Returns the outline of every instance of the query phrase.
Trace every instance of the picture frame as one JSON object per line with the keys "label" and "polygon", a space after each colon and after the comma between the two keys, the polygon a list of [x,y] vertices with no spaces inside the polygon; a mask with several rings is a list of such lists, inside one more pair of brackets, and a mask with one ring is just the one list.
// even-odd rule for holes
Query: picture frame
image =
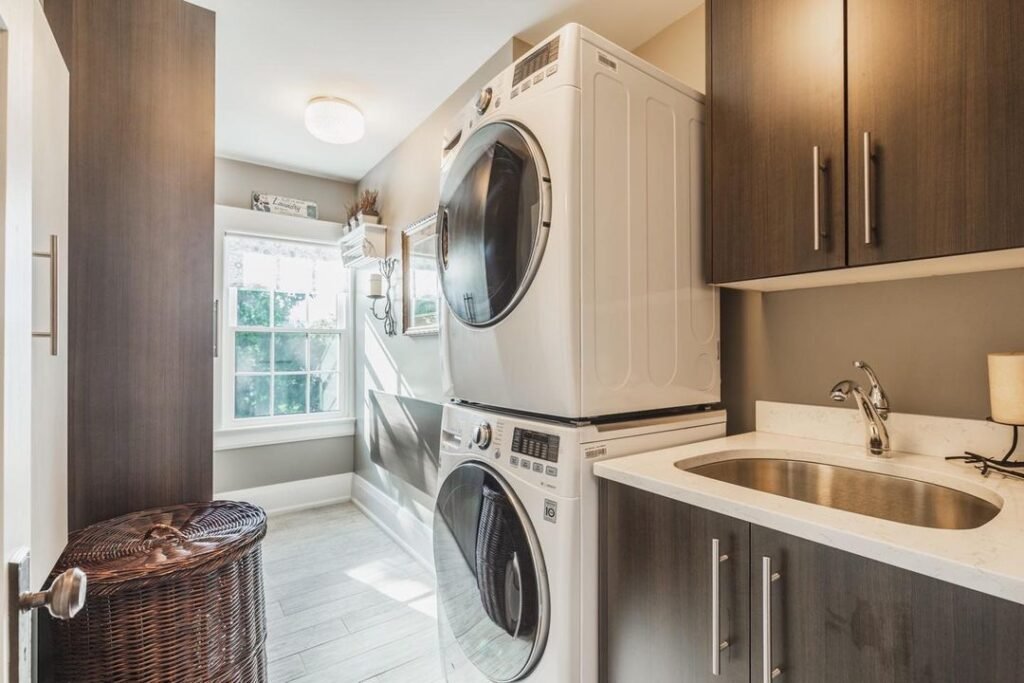
{"label": "picture frame", "polygon": [[436,259],[436,248],[437,234],[435,213],[410,225],[402,231],[402,304],[403,334],[409,336],[425,336],[439,334],[440,308],[440,284]]}
{"label": "picture frame", "polygon": [[279,196],[261,192],[253,191],[251,195],[251,207],[254,211],[307,218],[318,219],[318,206],[316,202]]}

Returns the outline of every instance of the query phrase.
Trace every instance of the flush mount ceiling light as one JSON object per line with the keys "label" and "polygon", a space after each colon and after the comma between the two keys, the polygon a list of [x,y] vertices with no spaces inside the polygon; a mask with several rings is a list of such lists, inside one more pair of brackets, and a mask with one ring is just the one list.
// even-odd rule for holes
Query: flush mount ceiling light
{"label": "flush mount ceiling light", "polygon": [[352,103],[336,97],[316,97],[308,102],[305,113],[305,124],[308,131],[319,140],[333,144],[347,144],[357,141],[363,137],[365,130],[365,121],[362,112]]}

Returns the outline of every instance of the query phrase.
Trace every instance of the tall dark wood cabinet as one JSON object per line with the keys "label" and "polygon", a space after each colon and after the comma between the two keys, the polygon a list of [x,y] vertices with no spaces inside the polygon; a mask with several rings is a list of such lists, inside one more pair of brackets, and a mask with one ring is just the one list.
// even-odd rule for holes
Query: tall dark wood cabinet
{"label": "tall dark wood cabinet", "polygon": [[[671,681],[736,683],[749,681],[749,524],[611,482],[602,482],[601,519],[601,622],[600,673],[602,683],[651,682]],[[718,538],[719,641],[729,644],[719,651],[720,673],[715,675],[712,668],[712,639],[713,541]]]}
{"label": "tall dark wood cabinet", "polygon": [[47,0],[44,7],[69,67],[71,82],[69,273],[69,522],[72,529],[126,512],[159,505],[208,500],[212,495],[212,403],[215,14],[180,0]]}
{"label": "tall dark wood cabinet", "polygon": [[843,0],[729,0],[708,3],[710,145],[709,149],[710,211],[713,281],[722,282],[826,269],[845,265],[845,168]]}
{"label": "tall dark wood cabinet", "polygon": [[849,74],[848,78],[850,171],[849,264],[860,265],[1024,246],[1024,125],[1024,41],[1024,3],[1005,0],[851,0],[847,1]]}

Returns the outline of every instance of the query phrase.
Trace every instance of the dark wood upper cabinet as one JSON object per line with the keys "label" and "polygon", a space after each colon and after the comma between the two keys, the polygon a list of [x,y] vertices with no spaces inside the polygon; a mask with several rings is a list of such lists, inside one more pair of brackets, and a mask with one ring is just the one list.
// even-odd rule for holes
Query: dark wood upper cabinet
{"label": "dark wood upper cabinet", "polygon": [[[840,267],[845,264],[845,215],[844,0],[709,0],[708,9],[709,212],[712,282],[727,282]],[[814,148],[819,149],[819,168],[814,165]]]}
{"label": "dark wood upper cabinet", "polygon": [[[612,482],[602,481],[601,516],[601,615],[600,679],[604,683],[679,681],[689,683],[747,683],[749,668],[749,527],[747,523]],[[712,674],[713,539],[718,539],[719,555],[728,557],[718,563],[719,589],[719,639],[729,645],[720,651],[720,675]]]}
{"label": "dark wood upper cabinet", "polygon": [[67,63],[71,79],[69,237],[69,525],[72,530],[120,514],[149,507],[206,500],[212,497],[214,113],[215,14],[181,0],[47,0],[44,7]]}
{"label": "dark wood upper cabinet", "polygon": [[[849,218],[849,264],[859,265],[1024,246],[1024,93],[1024,3],[1013,0],[848,0],[848,86],[850,171]],[[870,199],[865,205],[864,133],[870,133]],[[869,243],[865,209],[872,224]]]}

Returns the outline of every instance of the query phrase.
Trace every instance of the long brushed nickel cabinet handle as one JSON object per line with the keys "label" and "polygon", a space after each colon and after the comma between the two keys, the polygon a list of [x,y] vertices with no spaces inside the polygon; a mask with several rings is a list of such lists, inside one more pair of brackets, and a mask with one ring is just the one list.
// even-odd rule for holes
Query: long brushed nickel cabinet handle
{"label": "long brushed nickel cabinet handle", "polygon": [[720,629],[720,565],[729,559],[729,555],[720,553],[720,542],[719,538],[712,538],[712,607],[711,611],[712,619],[712,675],[719,676],[721,671],[721,652],[729,646],[728,640],[721,640]]}
{"label": "long brushed nickel cabinet handle", "polygon": [[863,166],[864,186],[863,190],[864,196],[864,243],[869,246],[872,242],[872,208],[871,185],[871,170],[872,159],[871,134],[868,130],[863,133]]}
{"label": "long brushed nickel cabinet handle", "polygon": [[821,176],[826,170],[826,166],[821,159],[821,151],[819,146],[815,145],[812,149],[813,167],[813,191],[814,195],[813,202],[814,217],[813,224],[814,233],[813,238],[813,245],[816,252],[821,250],[821,239],[827,235],[822,230],[821,210],[822,206],[821,197]]}
{"label": "long brushed nickel cabinet handle", "polygon": [[772,584],[780,578],[781,574],[777,572],[772,573],[772,559],[768,556],[762,556],[762,629],[763,683],[769,683],[782,673],[781,669],[773,666],[772,647]]}
{"label": "long brushed nickel cabinet handle", "polygon": [[32,257],[50,259],[50,295],[49,306],[50,328],[48,332],[33,332],[32,337],[37,338],[50,338],[50,356],[57,356],[59,347],[59,268],[58,239],[57,235],[50,235],[50,252],[32,252]]}

